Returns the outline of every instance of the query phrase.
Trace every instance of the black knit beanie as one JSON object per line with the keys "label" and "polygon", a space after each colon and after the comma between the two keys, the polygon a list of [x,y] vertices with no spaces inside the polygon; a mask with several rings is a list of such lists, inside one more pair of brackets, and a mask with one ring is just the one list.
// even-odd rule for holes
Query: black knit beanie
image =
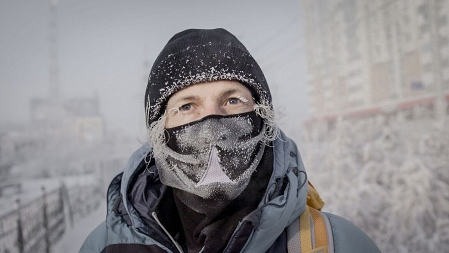
{"label": "black knit beanie", "polygon": [[145,96],[146,119],[148,126],[159,118],[164,112],[168,100],[174,93],[183,88],[193,84],[204,82],[220,80],[234,80],[238,81],[247,87],[252,93],[257,103],[263,103],[271,106],[272,100],[268,85],[262,71],[257,63],[242,43],[233,35],[224,29],[219,28],[217,29],[189,29],[176,34],[170,39],[155,61],[149,75]]}

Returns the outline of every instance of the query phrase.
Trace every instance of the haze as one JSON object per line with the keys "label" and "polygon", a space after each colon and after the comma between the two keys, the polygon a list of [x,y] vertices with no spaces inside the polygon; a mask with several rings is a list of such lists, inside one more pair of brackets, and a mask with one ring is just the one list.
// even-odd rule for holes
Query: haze
{"label": "haze", "polygon": [[[63,99],[99,96],[100,102],[100,110],[104,117],[108,131],[120,131],[134,138],[143,136],[144,130],[143,96],[149,71],[154,60],[169,38],[177,32],[190,28],[210,28],[223,27],[236,35],[246,46],[262,67],[272,91],[275,104],[287,117],[280,123],[286,128],[297,128],[299,121],[305,119],[308,115],[304,73],[305,67],[300,1],[272,1],[266,0],[236,1],[151,1],[135,0],[131,1],[105,0],[60,0],[57,6],[57,47],[59,67],[60,93]],[[49,1],[29,1],[23,0],[11,1],[1,0],[0,19],[0,110],[1,124],[26,123],[30,121],[29,102],[30,98],[46,98],[49,93],[49,70],[50,48],[48,40],[49,32]]]}

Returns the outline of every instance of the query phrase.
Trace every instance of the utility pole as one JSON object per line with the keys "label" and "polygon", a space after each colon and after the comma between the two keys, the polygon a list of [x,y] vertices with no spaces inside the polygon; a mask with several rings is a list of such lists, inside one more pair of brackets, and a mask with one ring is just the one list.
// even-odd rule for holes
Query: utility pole
{"label": "utility pole", "polygon": [[59,71],[58,52],[57,29],[57,4],[58,4],[57,0],[49,0],[49,24],[48,22],[49,27],[48,32],[49,32],[48,36],[49,54],[49,102],[54,105],[58,105],[60,102],[60,88]]}

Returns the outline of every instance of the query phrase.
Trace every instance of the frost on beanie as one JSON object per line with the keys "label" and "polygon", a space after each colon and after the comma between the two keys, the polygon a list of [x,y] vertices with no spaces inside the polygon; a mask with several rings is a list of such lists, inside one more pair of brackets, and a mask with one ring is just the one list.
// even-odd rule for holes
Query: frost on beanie
{"label": "frost on beanie", "polygon": [[268,85],[262,71],[257,63],[242,43],[233,35],[224,29],[219,28],[217,29],[191,29],[183,31],[173,36],[168,42],[155,61],[149,75],[147,88],[145,94],[145,100],[146,118],[148,126],[159,118],[164,112],[166,104],[171,95],[183,88],[193,84],[204,82],[220,80],[233,80],[238,81],[248,87],[252,93],[256,102],[271,105],[271,96]]}

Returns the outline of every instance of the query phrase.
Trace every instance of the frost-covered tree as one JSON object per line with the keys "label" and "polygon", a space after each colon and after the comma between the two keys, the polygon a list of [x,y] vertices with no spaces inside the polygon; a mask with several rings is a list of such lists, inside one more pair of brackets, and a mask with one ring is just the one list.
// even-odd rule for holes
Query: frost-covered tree
{"label": "frost-covered tree", "polygon": [[387,124],[384,117],[380,116],[376,119],[371,119],[338,121],[334,128],[321,133],[321,138],[305,138],[303,150],[306,164],[312,182],[317,188],[326,203],[325,210],[344,216],[359,226],[375,240],[383,252],[446,252],[449,247],[449,132],[442,124],[436,125],[431,120],[415,122],[398,122]]}

